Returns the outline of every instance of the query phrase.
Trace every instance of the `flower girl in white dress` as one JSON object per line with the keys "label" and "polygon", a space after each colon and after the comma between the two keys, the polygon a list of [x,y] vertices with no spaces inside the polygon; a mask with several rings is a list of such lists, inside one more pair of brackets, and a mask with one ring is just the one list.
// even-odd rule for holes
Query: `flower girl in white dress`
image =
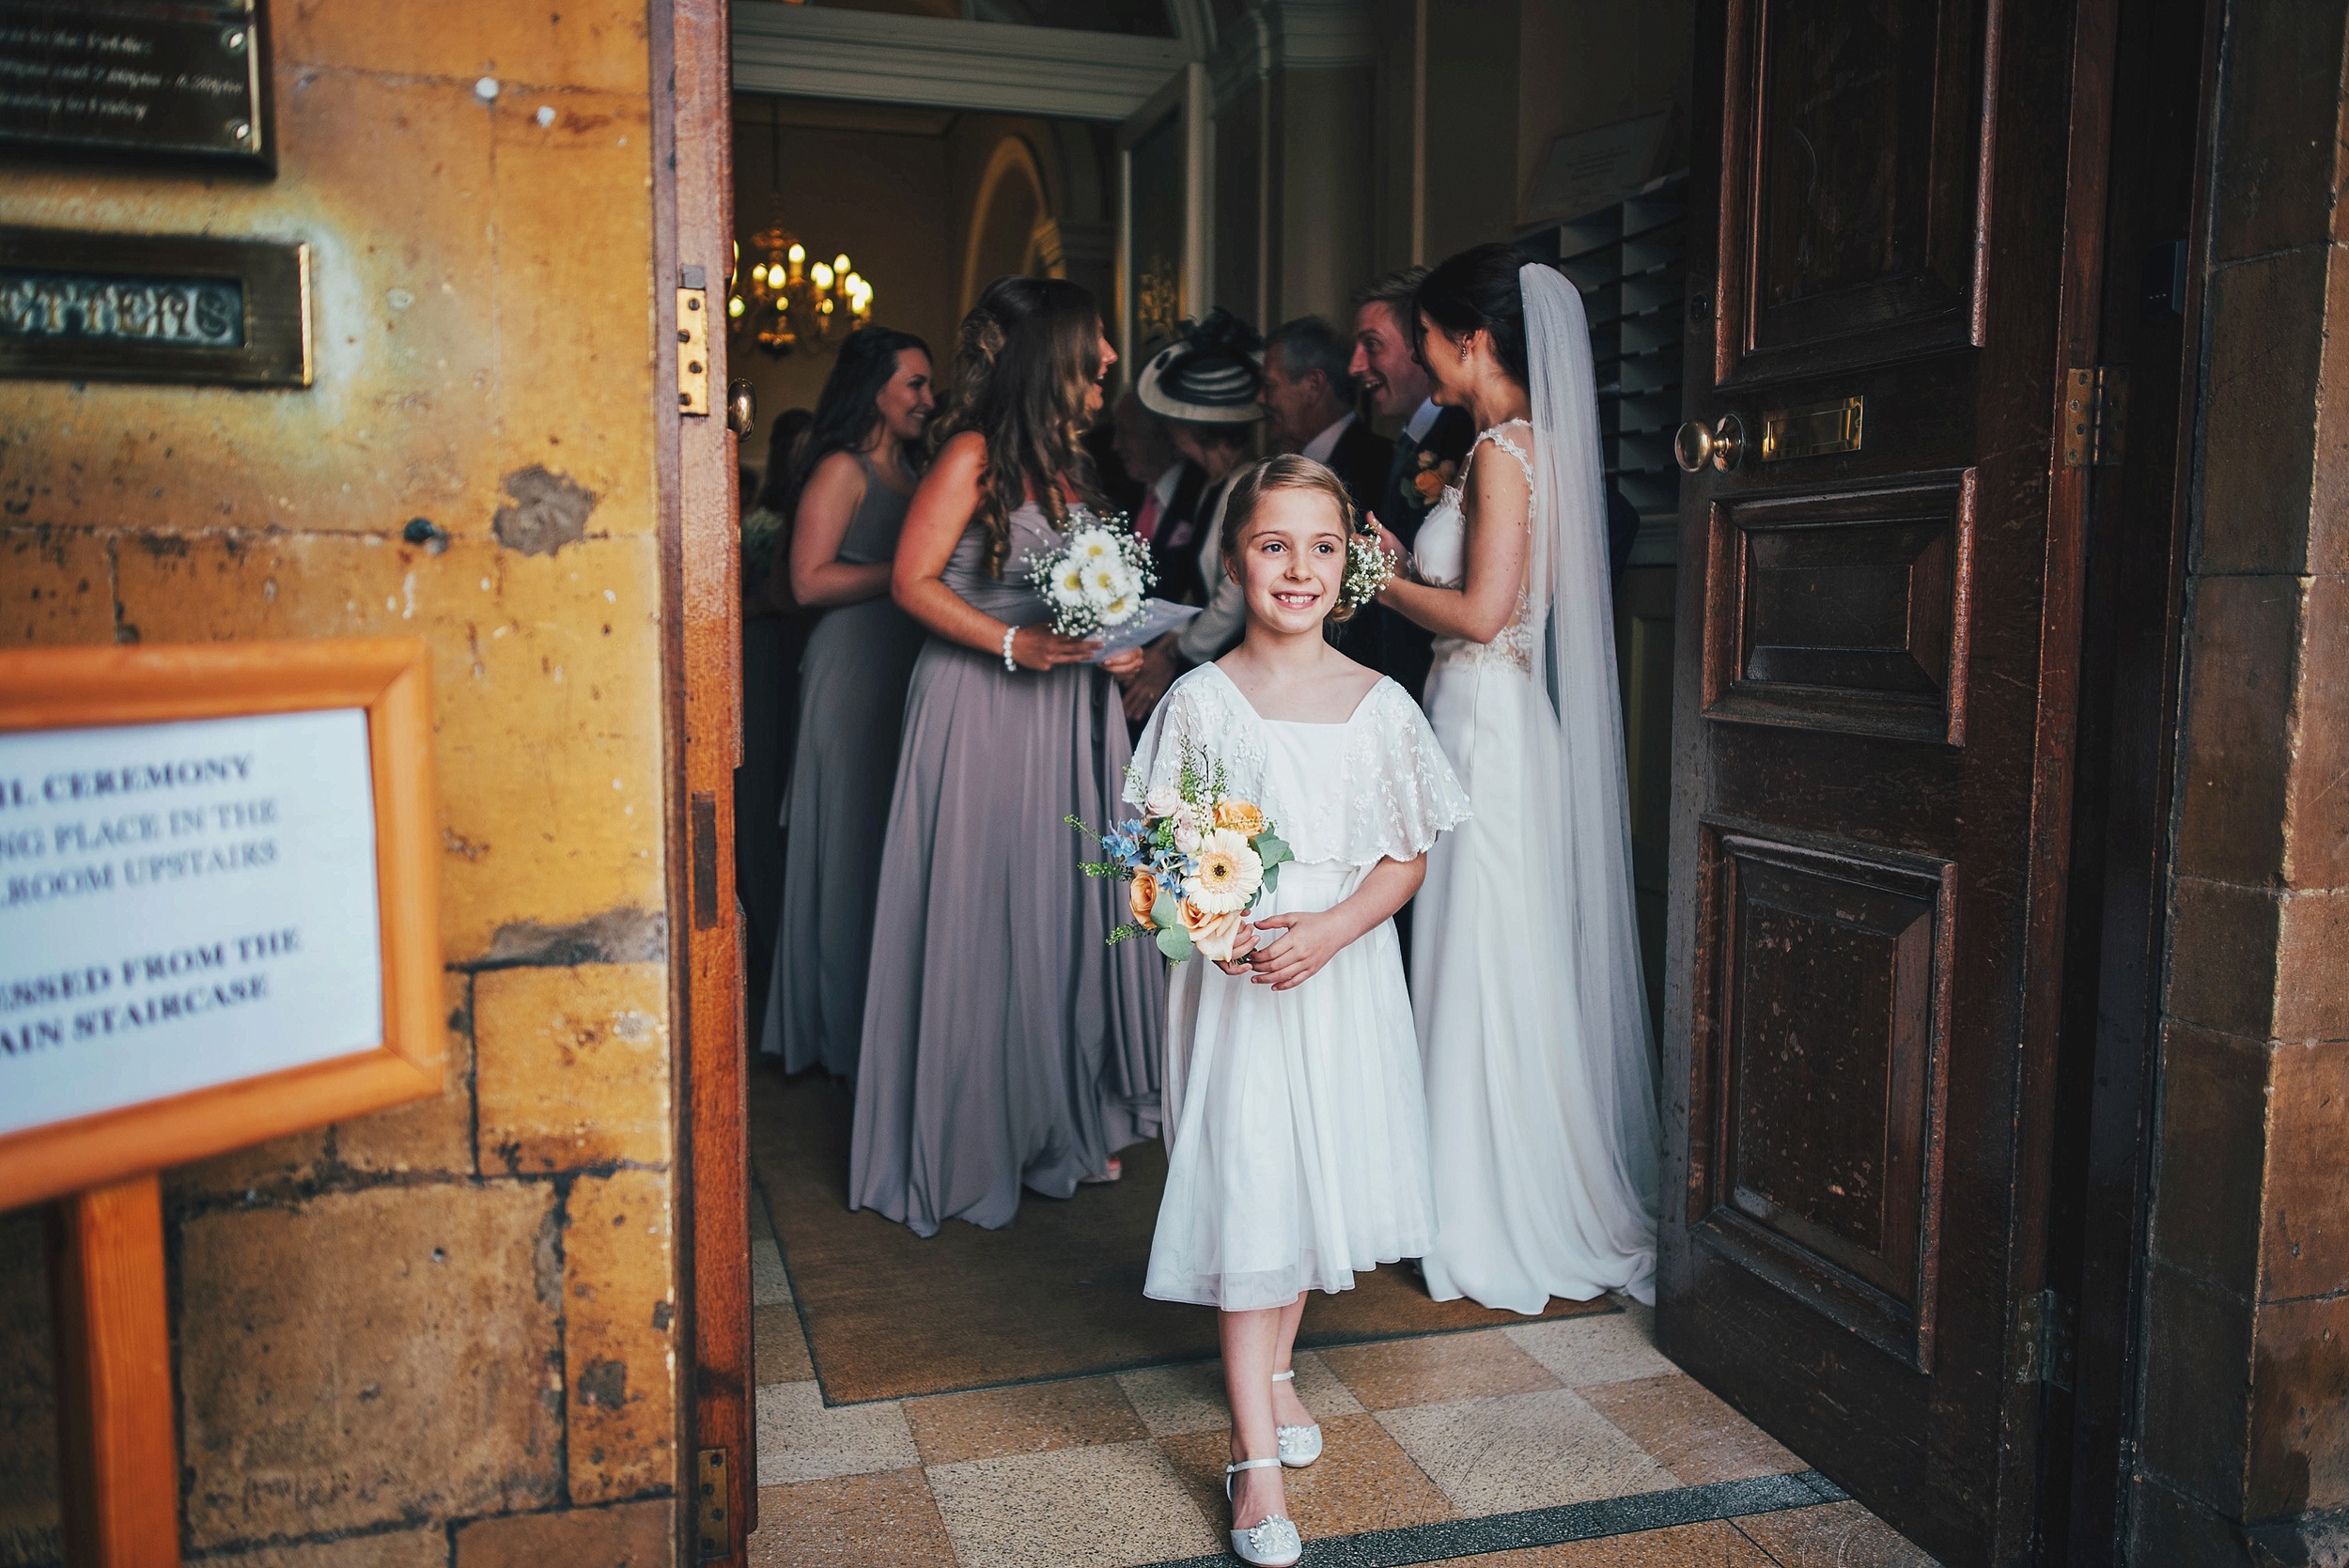
{"label": "flower girl in white dress", "polygon": [[1351,1289],[1356,1272],[1429,1250],[1434,1230],[1419,1051],[1392,916],[1420,887],[1427,849],[1468,813],[1468,801],[1420,709],[1402,688],[1329,646],[1324,622],[1340,614],[1353,511],[1340,482],[1319,463],[1283,456],[1265,461],[1237,482],[1226,510],[1224,569],[1246,589],[1248,623],[1241,645],[1174,685],[1137,746],[1129,800],[1175,782],[1186,747],[1224,766],[1230,793],[1258,803],[1293,851],[1227,963],[1185,962],[1171,980],[1164,1112],[1171,1159],[1144,1286],[1150,1297],[1216,1306],[1232,1422],[1233,1551],[1248,1563],[1295,1563],[1302,1547],[1285,1511],[1281,1473],[1319,1456],[1320,1429],[1295,1395],[1289,1363],[1306,1291]]}

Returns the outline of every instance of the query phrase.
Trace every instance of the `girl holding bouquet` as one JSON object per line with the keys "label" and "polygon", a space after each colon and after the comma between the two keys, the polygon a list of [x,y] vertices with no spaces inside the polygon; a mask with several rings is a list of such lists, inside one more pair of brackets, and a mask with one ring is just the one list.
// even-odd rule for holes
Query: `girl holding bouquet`
{"label": "girl holding bouquet", "polygon": [[1023,1187],[1057,1198],[1118,1173],[1113,1151],[1156,1133],[1163,966],[1146,952],[1104,941],[1124,914],[1117,890],[1069,866],[1063,814],[1099,814],[1114,801],[1130,754],[1117,682],[1140,666],[1138,649],[1092,664],[1100,644],[1055,634],[1026,563],[1057,549],[1087,513],[1092,477],[1077,439],[1101,406],[1101,379],[1114,359],[1089,293],[1066,281],[1011,275],[989,286],[966,321],[940,450],[911,502],[893,564],[895,602],[929,631],[907,688],[899,762],[882,846],[853,1119],[849,1199],[929,1236],[949,1218],[999,1228],[1016,1219]]}
{"label": "girl holding bouquet", "polygon": [[[1164,1102],[1171,1162],[1145,1281],[1150,1297],[1217,1306],[1232,1429],[1233,1550],[1249,1563],[1294,1563],[1302,1548],[1284,1507],[1281,1467],[1309,1465],[1320,1452],[1320,1430],[1294,1393],[1289,1361],[1307,1290],[1348,1290],[1357,1271],[1428,1251],[1435,1238],[1421,1069],[1392,915],[1417,890],[1437,834],[1465,818],[1469,804],[1419,708],[1404,690],[1330,646],[1324,623],[1345,617],[1354,510],[1341,483],[1323,466],[1293,455],[1267,459],[1237,480],[1226,509],[1222,568],[1245,591],[1247,624],[1240,646],[1176,681],[1140,740],[1127,798],[1199,846],[1178,916],[1204,959],[1179,965],[1171,983]],[[1291,854],[1271,880],[1252,848],[1270,822]],[[1220,771],[1220,800],[1202,806],[1201,769]]]}

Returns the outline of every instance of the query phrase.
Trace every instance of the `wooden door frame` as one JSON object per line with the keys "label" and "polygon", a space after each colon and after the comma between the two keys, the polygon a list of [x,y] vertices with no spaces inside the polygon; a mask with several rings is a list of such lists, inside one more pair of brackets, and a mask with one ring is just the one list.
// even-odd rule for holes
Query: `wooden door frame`
{"label": "wooden door frame", "polygon": [[[732,270],[733,224],[730,36],[726,0],[649,0],[648,23],[652,82],[654,287],[664,716],[671,806],[666,826],[670,972],[677,1066],[680,1341],[677,1456],[681,1561],[739,1563],[755,1519],[754,1401],[752,1355],[743,1000],[733,856],[733,774],[740,760],[738,439],[726,423],[727,356],[723,314]],[[702,414],[682,411],[670,351],[681,288],[705,289],[709,406]],[[722,1503],[725,1524],[708,1546],[701,1528]]]}

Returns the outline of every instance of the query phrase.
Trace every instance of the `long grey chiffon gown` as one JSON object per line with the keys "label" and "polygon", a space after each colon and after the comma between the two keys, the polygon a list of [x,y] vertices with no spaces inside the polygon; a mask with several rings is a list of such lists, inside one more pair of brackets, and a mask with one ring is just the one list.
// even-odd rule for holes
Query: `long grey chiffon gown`
{"label": "long grey chiffon gown", "polygon": [[[809,636],[801,664],[798,736],[787,798],[783,897],[761,1048],[783,1056],[787,1072],[820,1065],[836,1076],[854,1077],[858,1067],[876,894],[908,684],[924,639],[923,629],[884,595],[826,611]],[[864,472],[864,494],[844,535],[837,559],[851,565],[891,562],[910,498],[884,484],[871,460],[862,452],[853,454]]]}
{"label": "long grey chiffon gown", "polygon": [[[1126,918],[1123,883],[1085,878],[1077,867],[1088,847],[1063,821],[1072,813],[1097,826],[1117,811],[1131,747],[1114,680],[1087,663],[1007,674],[1000,659],[932,637],[922,647],[910,688],[877,907],[851,1151],[850,1206],[874,1209],[926,1236],[951,1217],[993,1229],[1016,1219],[1022,1187],[1065,1199],[1115,1150],[1157,1134],[1164,1001],[1163,962],[1146,940],[1106,945],[1106,934]],[[1060,543],[1042,509],[1031,504],[1011,514],[1011,547],[1003,580],[987,574],[985,528],[966,531],[942,575],[946,584],[977,608],[1017,626],[1045,620],[1045,604],[1025,581],[1024,558]]]}

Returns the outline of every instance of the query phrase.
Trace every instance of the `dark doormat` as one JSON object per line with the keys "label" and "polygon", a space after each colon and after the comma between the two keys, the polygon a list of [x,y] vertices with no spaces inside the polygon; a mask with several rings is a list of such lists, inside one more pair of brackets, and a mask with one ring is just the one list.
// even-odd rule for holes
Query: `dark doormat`
{"label": "dark doormat", "polygon": [[[853,1094],[818,1075],[792,1080],[757,1063],[750,1074],[750,1157],[778,1237],[821,1389],[828,1404],[842,1405],[1113,1372],[1216,1356],[1216,1314],[1207,1308],[1151,1301],[1141,1291],[1167,1161],[1155,1141],[1124,1151],[1125,1179],[1058,1201],[1028,1193],[1015,1224],[995,1232],[953,1220],[928,1240],[869,1211],[849,1212],[846,1197]],[[1533,1321],[1464,1301],[1434,1303],[1410,1269],[1392,1265],[1360,1276],[1354,1291],[1310,1297],[1299,1343],[1315,1347]],[[1553,1301],[1545,1317],[1571,1317],[1621,1310],[1610,1297],[1585,1303]]]}

